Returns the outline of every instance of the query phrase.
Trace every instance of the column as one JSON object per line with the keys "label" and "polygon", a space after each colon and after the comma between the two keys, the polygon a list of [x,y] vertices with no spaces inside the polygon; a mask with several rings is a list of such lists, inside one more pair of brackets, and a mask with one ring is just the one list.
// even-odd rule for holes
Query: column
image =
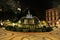
{"label": "column", "polygon": [[48,14],[49,18],[49,25],[51,25],[51,8],[49,11],[49,16]]}
{"label": "column", "polygon": [[52,25],[54,26],[55,25],[54,20],[55,22],[54,17],[54,10],[52,8]]}
{"label": "column", "polygon": [[48,16],[47,13],[48,15],[48,10],[46,10],[46,21],[48,21]]}

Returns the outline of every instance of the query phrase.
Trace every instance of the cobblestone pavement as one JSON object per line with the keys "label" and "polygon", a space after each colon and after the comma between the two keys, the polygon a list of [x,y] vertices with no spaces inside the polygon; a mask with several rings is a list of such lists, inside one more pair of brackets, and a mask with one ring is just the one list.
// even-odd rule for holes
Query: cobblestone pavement
{"label": "cobblestone pavement", "polygon": [[30,33],[22,32],[16,32],[8,31],[4,29],[0,28],[0,40],[60,40],[60,33],[59,29],[55,29],[54,31],[50,32],[37,32],[33,33],[29,32]]}

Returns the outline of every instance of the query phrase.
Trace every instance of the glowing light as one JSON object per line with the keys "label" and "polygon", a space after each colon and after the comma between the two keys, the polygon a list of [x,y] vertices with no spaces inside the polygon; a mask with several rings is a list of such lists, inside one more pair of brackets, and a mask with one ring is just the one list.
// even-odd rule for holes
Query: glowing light
{"label": "glowing light", "polygon": [[59,20],[60,22],[60,19]]}
{"label": "glowing light", "polygon": [[20,19],[18,22],[19,23],[21,23]]}
{"label": "glowing light", "polygon": [[45,23],[45,21],[42,22]]}
{"label": "glowing light", "polygon": [[15,26],[17,24],[13,23],[12,22],[12,26]]}
{"label": "glowing light", "polygon": [[59,22],[56,23],[59,24]]}
{"label": "glowing light", "polygon": [[21,11],[21,8],[17,8],[17,10]]}
{"label": "glowing light", "polygon": [[8,19],[7,21],[9,21]]}
{"label": "glowing light", "polygon": [[0,9],[1,12],[3,10],[1,9]]}
{"label": "glowing light", "polygon": [[3,23],[0,24],[3,25]]}
{"label": "glowing light", "polygon": [[40,21],[39,22],[40,24]]}

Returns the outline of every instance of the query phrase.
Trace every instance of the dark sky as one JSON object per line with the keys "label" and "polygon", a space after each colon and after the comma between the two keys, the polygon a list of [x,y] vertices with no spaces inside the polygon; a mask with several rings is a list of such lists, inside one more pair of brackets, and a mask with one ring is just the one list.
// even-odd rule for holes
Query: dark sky
{"label": "dark sky", "polygon": [[[6,7],[8,10],[7,11],[8,12],[9,9],[8,9],[8,6],[5,5],[6,2],[9,5],[9,7],[12,7],[13,10],[12,11],[16,12],[14,10],[15,9],[15,7],[17,8],[21,6],[22,9],[23,11],[26,10],[26,8],[28,8],[28,6],[31,12],[32,15],[36,16],[41,19],[40,20],[42,19],[43,20],[45,19],[45,10],[52,8],[52,7],[55,7],[57,4],[60,4],[60,1],[57,1],[57,0],[53,1],[52,0],[9,0],[7,1],[7,0],[5,0],[6,1],[4,4],[4,0],[0,0],[0,2],[3,1],[3,3],[2,4],[4,5],[3,7]],[[27,12],[23,13],[18,16],[23,16],[27,14]],[[19,4],[17,4],[13,2],[18,2],[19,1]],[[15,5],[15,7],[12,7],[13,5]],[[11,3],[13,3],[13,5]],[[10,4],[9,3],[10,3]],[[16,4],[16,5],[15,4]],[[12,5],[12,6],[11,5]]]}
{"label": "dark sky", "polygon": [[39,17],[40,18],[45,19],[45,10],[51,8],[52,8],[52,4],[51,0],[50,1],[48,0],[20,0],[21,4],[23,8],[28,7],[30,7],[31,11],[32,14]]}
{"label": "dark sky", "polygon": [[21,4],[21,5],[26,6],[32,7],[33,8],[42,9],[46,9],[51,7],[52,6],[51,1],[52,0],[48,1],[50,0],[20,0]]}

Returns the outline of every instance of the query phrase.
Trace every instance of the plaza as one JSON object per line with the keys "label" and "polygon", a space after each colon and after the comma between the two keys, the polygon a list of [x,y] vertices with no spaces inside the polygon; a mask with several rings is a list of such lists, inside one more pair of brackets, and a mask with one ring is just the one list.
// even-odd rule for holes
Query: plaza
{"label": "plaza", "polygon": [[59,38],[60,34],[60,29],[56,28],[52,31],[50,32],[18,32],[8,31],[3,28],[0,28],[0,40],[60,40],[60,36]]}

